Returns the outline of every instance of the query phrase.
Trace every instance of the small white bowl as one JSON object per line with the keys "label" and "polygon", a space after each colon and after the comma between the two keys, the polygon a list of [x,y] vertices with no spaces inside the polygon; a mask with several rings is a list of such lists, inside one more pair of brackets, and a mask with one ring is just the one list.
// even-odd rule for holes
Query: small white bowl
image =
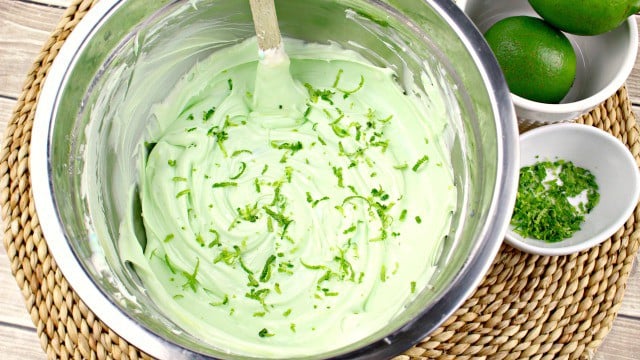
{"label": "small white bowl", "polygon": [[[529,100],[513,94],[512,97],[520,125],[528,127],[552,123],[570,121],[591,110],[611,96],[623,85],[633,68],[638,50],[638,28],[633,15],[615,29],[607,33],[594,36],[581,36],[565,33],[572,44],[576,53],[577,63],[577,72],[575,81],[569,92],[559,104],[548,104]],[[483,34],[498,20],[511,16],[524,15],[540,18],[527,0],[458,0],[458,4]]]}
{"label": "small white bowl", "polygon": [[525,133],[520,136],[520,167],[528,166],[540,161],[552,161],[560,159],[573,162],[577,166],[587,169],[595,176],[599,189],[600,198],[598,203],[586,217],[579,230],[572,237],[555,243],[529,238],[524,238],[513,231],[513,226],[509,226],[506,236],[506,243],[525,252],[542,255],[564,255],[584,250],[601,243],[622,227],[636,207],[640,194],[640,174],[637,163],[628,149],[613,135],[592,126],[570,123],[563,123],[538,127]]}

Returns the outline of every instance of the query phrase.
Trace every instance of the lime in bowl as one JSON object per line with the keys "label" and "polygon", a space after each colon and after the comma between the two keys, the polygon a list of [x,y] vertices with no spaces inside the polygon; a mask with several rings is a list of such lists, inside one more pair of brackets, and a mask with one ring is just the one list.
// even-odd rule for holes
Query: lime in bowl
{"label": "lime in bowl", "polygon": [[[520,96],[511,91],[511,96],[521,129],[526,129],[546,124],[571,121],[590,111],[616,93],[624,84],[633,69],[638,49],[638,28],[635,20],[632,15],[614,29],[601,34],[589,36],[578,35],[567,32],[562,32],[571,44],[575,53],[575,78],[566,95],[553,103],[549,103]],[[496,23],[508,17],[523,16],[541,18],[528,0],[466,0],[456,2],[484,35]],[[520,69],[522,74],[532,70],[525,66]]]}

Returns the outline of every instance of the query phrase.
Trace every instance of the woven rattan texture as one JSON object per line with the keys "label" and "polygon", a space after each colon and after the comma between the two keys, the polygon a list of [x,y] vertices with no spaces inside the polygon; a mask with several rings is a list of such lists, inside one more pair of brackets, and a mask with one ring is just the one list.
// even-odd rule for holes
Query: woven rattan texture
{"label": "woven rattan texture", "polygon": [[[634,213],[616,234],[599,246],[572,256],[544,257],[526,254],[504,245],[476,292],[438,329],[420,343],[394,359],[464,359],[479,358],[512,359],[562,359],[587,358],[595,351],[609,331],[619,308],[633,260],[640,244],[638,226],[640,211],[637,207]],[[116,334],[95,317],[71,288],[51,256],[40,228],[32,197],[28,164],[32,124],[40,87],[56,54],[71,31],[95,1],[89,0],[75,0],[66,12],[30,70],[6,132],[0,155],[0,202],[5,223],[4,243],[14,275],[23,295],[43,348],[49,358],[100,359],[135,359],[148,357]],[[629,147],[638,162],[640,158],[638,131],[626,91],[623,87],[608,100],[576,121],[600,128],[613,134]]]}

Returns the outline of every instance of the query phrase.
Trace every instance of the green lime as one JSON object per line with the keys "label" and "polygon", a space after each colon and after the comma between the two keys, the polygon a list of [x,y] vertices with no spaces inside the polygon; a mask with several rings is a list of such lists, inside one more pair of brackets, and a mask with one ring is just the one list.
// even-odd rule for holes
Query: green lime
{"label": "green lime", "polygon": [[497,59],[502,69],[511,92],[519,96],[535,101],[547,103],[557,103],[565,97],[574,82],[576,71],[576,55],[570,42],[564,34],[540,19],[527,16],[515,16],[503,19],[494,24],[485,34],[486,39]]}
{"label": "green lime", "polygon": [[640,1],[636,0],[528,0],[534,9],[543,19],[559,29],[569,33],[581,35],[595,35],[607,32],[616,28],[627,18],[637,12],[640,8]]}

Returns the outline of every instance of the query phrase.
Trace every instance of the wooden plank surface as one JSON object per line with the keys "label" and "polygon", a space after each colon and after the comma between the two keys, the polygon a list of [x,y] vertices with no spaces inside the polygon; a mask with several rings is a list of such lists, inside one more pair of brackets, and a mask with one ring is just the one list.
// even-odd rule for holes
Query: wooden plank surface
{"label": "wooden plank surface", "polygon": [[593,360],[636,360],[640,359],[640,346],[637,344],[640,340],[640,321],[637,319],[629,319],[620,315],[615,321],[614,326],[604,342],[595,354]]}
{"label": "wooden plank surface", "polygon": [[[56,25],[65,8],[69,4],[69,0],[0,0],[0,134],[4,135],[4,131],[14,106],[15,100],[19,95],[24,77],[43,44]],[[9,261],[4,248],[0,245],[0,359],[45,359],[44,354],[19,289],[11,273]],[[620,310],[620,315],[614,323],[613,329],[593,358],[600,360],[617,360],[640,359],[640,291],[640,271],[637,260],[628,283],[625,297]],[[629,95],[634,105],[634,112],[640,115],[640,60],[638,60],[627,84]]]}
{"label": "wooden plank surface", "polygon": [[0,323],[0,357],[4,360],[35,360],[46,359],[46,355],[39,345],[40,343],[36,333],[35,329],[26,329],[8,326],[4,326]]}
{"label": "wooden plank surface", "polygon": [[9,99],[0,97],[0,128],[1,134],[4,134],[5,129],[6,125],[9,120],[12,113],[15,102],[13,99]]}
{"label": "wooden plank surface", "polygon": [[70,2],[70,0],[28,0],[28,2],[44,5],[50,7],[54,7],[62,9],[66,9],[68,6]]}
{"label": "wooden plank surface", "polygon": [[43,44],[57,24],[64,10],[36,4],[12,0],[1,0],[0,6],[0,96],[7,96],[15,98],[20,94],[24,79]]}
{"label": "wooden plank surface", "polygon": [[[634,68],[627,81],[627,86],[630,99],[634,105],[640,105],[640,71],[637,70],[640,69],[640,56],[637,56]],[[636,22],[640,25],[640,16],[636,16]],[[636,118],[639,113],[637,110],[638,108],[636,108]]]}
{"label": "wooden plank surface", "polygon": [[[625,291],[625,297],[619,312],[622,315],[636,319],[640,322],[640,252],[636,257],[636,259],[631,274],[627,283],[627,287]],[[640,346],[638,346],[638,359],[640,359]],[[637,337],[640,341],[640,331],[637,335]]]}
{"label": "wooden plank surface", "polygon": [[22,295],[16,283],[15,279],[11,274],[11,270],[7,255],[4,246],[0,246],[0,295],[0,324],[5,323],[20,326],[26,328],[34,328],[34,326],[27,309]]}

